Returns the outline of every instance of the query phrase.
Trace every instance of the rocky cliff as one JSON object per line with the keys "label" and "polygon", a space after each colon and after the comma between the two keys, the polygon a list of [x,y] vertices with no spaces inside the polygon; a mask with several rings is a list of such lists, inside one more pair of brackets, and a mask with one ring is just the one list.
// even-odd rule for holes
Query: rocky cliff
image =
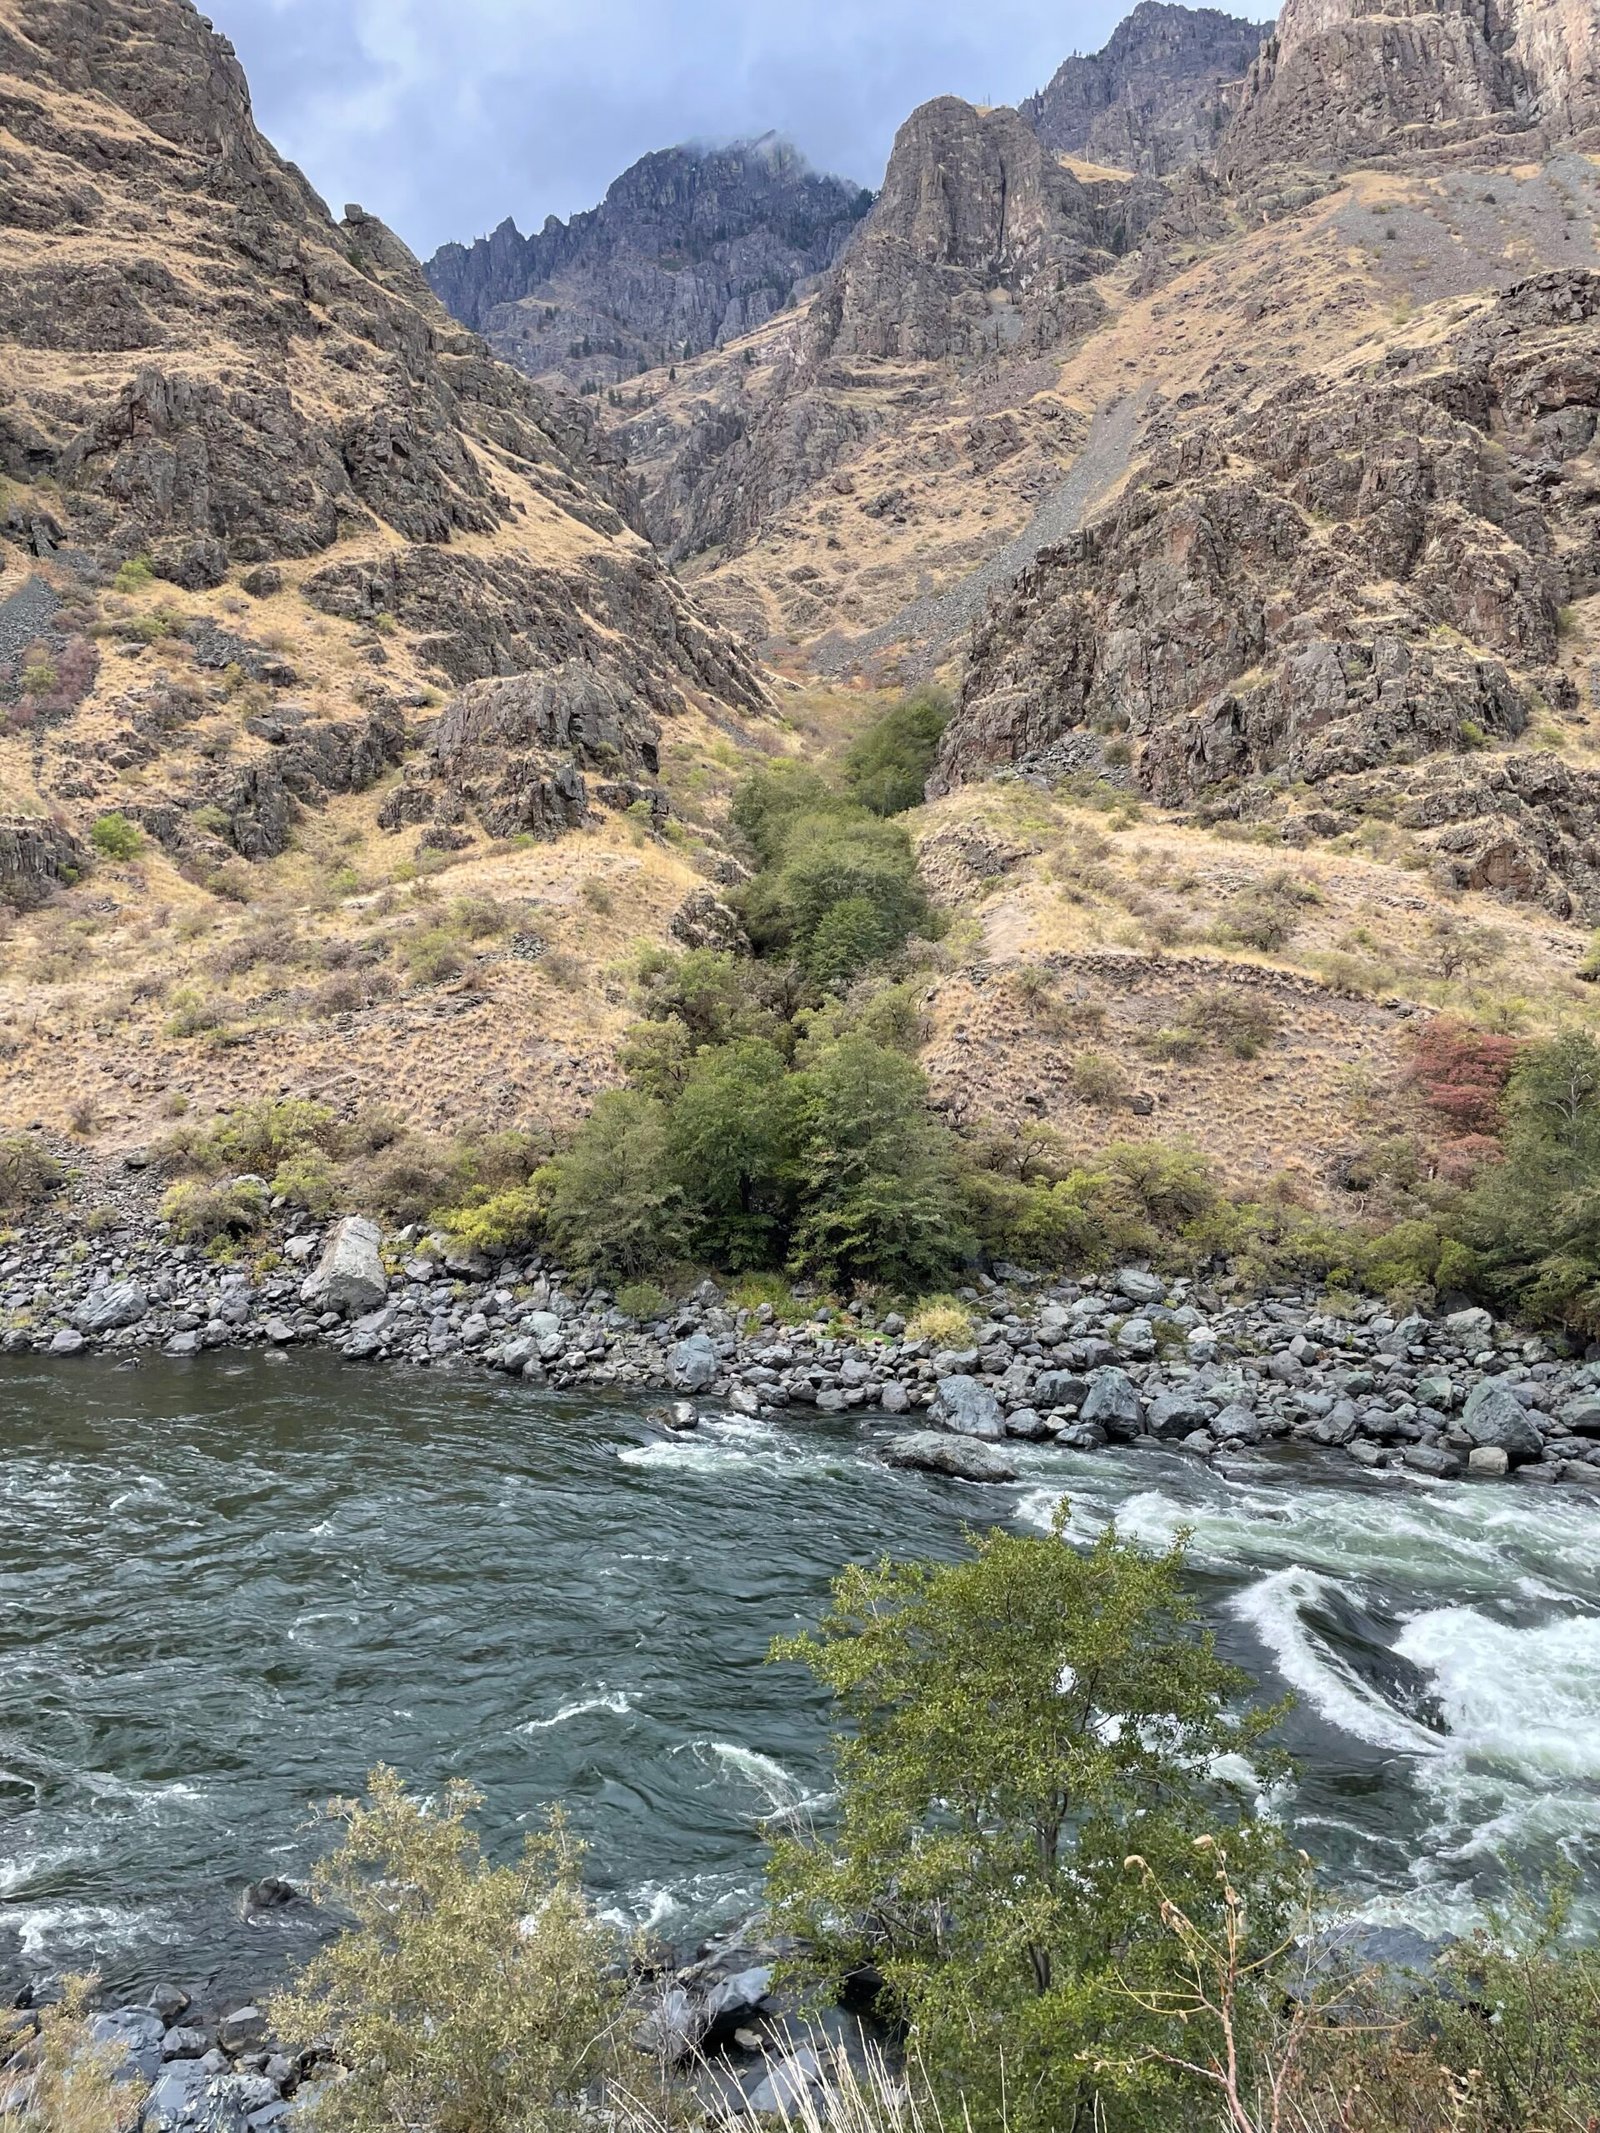
{"label": "rocky cliff", "polygon": [[1598,17],[1587,0],[1315,0],[1289,0],[1248,79],[1216,167],[1225,184],[1245,188],[1266,169],[1289,168],[1332,173],[1362,162],[1458,156],[1543,152],[1555,142],[1587,135],[1600,118],[1596,81]]}
{"label": "rocky cliff", "polygon": [[1021,116],[1049,149],[1103,165],[1160,177],[1212,156],[1235,108],[1243,78],[1257,58],[1270,25],[1243,20],[1211,8],[1193,9],[1156,0],[1141,0],[1098,53],[1066,59],[1045,88],[1019,106]]}
{"label": "rocky cliff", "polygon": [[750,332],[792,302],[837,256],[872,200],[860,186],[812,172],[792,146],[770,137],[717,150],[680,147],[648,155],[618,178],[599,207],[523,238],[511,220],[469,246],[447,244],[426,265],[432,287],[455,317],[486,335],[497,354],[526,373],[579,386],[612,385],[653,367],[670,365]]}
{"label": "rocky cliff", "polygon": [[[647,528],[670,553],[686,559],[713,547],[735,556],[801,499],[856,494],[856,477],[841,473],[893,438],[918,433],[914,454],[951,472],[983,476],[1004,463],[1006,483],[1037,487],[1059,476],[1064,413],[1033,380],[1018,405],[994,379],[1019,374],[1090,330],[1107,315],[1095,284],[1132,245],[1166,196],[1156,181],[1112,175],[1078,177],[1008,108],[984,110],[949,96],[920,107],[898,132],[879,198],[809,302],[715,364],[702,365],[675,391],[657,386],[614,432],[641,479]],[[876,525],[906,526],[911,498],[887,470],[860,494]]]}
{"label": "rocky cliff", "polygon": [[[549,399],[446,317],[404,244],[358,207],[336,223],[308,185],[259,135],[234,52],[184,0],[0,0],[0,86],[8,143],[0,189],[0,465],[11,486],[0,528],[0,681],[18,787],[77,813],[122,806],[179,853],[280,851],[303,806],[382,777],[409,745],[408,718],[435,692],[528,670],[582,698],[597,685],[627,704],[639,730],[618,759],[640,771],[657,721],[698,700],[759,704],[762,686],[742,652],[705,622],[628,522],[632,496],[618,461],[574,403]],[[562,764],[585,770],[582,719],[561,728]]]}
{"label": "rocky cliff", "polygon": [[1575,605],[1600,590],[1600,276],[1585,272],[1537,276],[1473,311],[1452,341],[1399,341],[1375,375],[1365,364],[1294,373],[1232,420],[1211,410],[1166,419],[1143,466],[1114,506],[1034,562],[976,631],[959,713],[947,734],[936,782],[943,787],[1000,766],[1047,774],[1131,760],[1137,784],[1161,804],[1290,821],[1309,834],[1338,834],[1376,807],[1430,835],[1461,884],[1534,894],[1562,915],[1600,912],[1600,774],[1555,760],[1481,754],[1540,730],[1545,747],[1562,738],[1551,717],[1580,711],[1580,692],[1561,655]]}

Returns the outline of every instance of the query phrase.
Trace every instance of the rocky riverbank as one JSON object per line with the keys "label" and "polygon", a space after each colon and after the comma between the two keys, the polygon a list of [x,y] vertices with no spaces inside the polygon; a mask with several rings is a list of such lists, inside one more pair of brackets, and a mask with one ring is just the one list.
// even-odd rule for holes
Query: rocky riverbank
{"label": "rocky riverbank", "polygon": [[[818,2008],[776,1983],[777,1946],[732,1933],[637,1964],[631,1976],[626,2027],[632,2048],[666,2074],[766,2114],[794,2106],[840,2052],[859,2060],[869,2032],[862,2020],[842,2008]],[[163,1982],[142,2003],[97,2012],[88,2017],[88,2037],[130,2096],[129,2122],[141,2133],[270,2133],[271,2128],[313,2123],[319,2094],[340,2075],[323,2044],[300,2045],[275,2037],[264,2001],[208,2011],[179,1985]],[[17,2110],[28,2125],[30,2049],[38,2020],[31,2004],[22,2004],[0,2036],[0,2119]]]}
{"label": "rocky riverbank", "polygon": [[492,1372],[551,1387],[659,1391],[663,1428],[694,1428],[697,1399],[748,1414],[860,1411],[905,1422],[884,1445],[889,1460],[981,1483],[1013,1479],[1015,1440],[1079,1449],[1144,1439],[1176,1444],[1219,1465],[1283,1438],[1338,1449],[1365,1467],[1600,1487],[1600,1353],[1495,1324],[1484,1310],[1396,1316],[1374,1301],[1344,1300],[1336,1313],[1311,1293],[1253,1297],[1131,1266],[1098,1278],[1047,1283],[1011,1269],[963,1289],[973,1330],[957,1347],[915,1338],[901,1313],[798,1295],[793,1308],[740,1308],[711,1280],[648,1323],[627,1315],[609,1290],[574,1280],[537,1254],[495,1262],[417,1227],[389,1237],[356,1215],[323,1224],[289,1213],[249,1261],[219,1262],[171,1238],[136,1184],[123,1189],[96,1237],[77,1236],[57,1213],[13,1234],[0,1253],[0,1344],[9,1355],[192,1357],[216,1348],[330,1345],[351,1361]]}

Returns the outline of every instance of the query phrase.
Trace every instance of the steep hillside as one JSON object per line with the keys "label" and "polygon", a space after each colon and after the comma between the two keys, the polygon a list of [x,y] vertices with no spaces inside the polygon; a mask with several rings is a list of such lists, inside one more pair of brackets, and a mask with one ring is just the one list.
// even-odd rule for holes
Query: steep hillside
{"label": "steep hillside", "polygon": [[1141,0],[1098,53],[1066,59],[1046,87],[1019,105],[1020,114],[1049,149],[1098,163],[1159,176],[1183,169],[1212,154],[1236,107],[1243,78],[1256,60],[1271,25],[1236,18],[1214,9],[1171,5],[1165,0]]}
{"label": "steep hillside", "polygon": [[83,8],[8,0],[0,10],[0,58],[10,139],[2,219],[0,466],[13,484],[5,511],[10,596],[0,608],[0,699],[10,706],[6,783],[78,818],[122,805],[180,858],[271,855],[305,797],[371,783],[406,750],[428,690],[537,674],[541,709],[518,740],[578,781],[604,761],[637,798],[647,785],[661,721],[696,701],[760,705],[762,687],[741,652],[706,626],[627,521],[628,484],[576,411],[518,380],[443,317],[399,240],[357,208],[340,225],[256,133],[238,64],[184,0]]}
{"label": "steep hillside", "polygon": [[[705,620],[633,526],[627,477],[575,402],[553,399],[496,361],[439,308],[405,246],[357,207],[339,222],[259,135],[233,51],[184,0],[0,0],[0,96],[7,139],[0,202],[0,894],[24,909],[77,882],[16,939],[5,980],[12,1117],[71,1093],[47,1068],[64,1030],[55,985],[83,982],[78,1012],[105,1026],[109,1050],[158,1056],[161,1029],[227,1021],[220,982],[182,944],[237,919],[286,949],[291,915],[420,874],[451,853],[603,823],[620,811],[665,826],[659,768],[683,736],[769,714],[765,686],[744,651]],[[369,968],[325,1012],[350,1013],[406,978]],[[570,1003],[532,1001],[523,1036],[575,1021]],[[665,889],[646,923],[663,933],[683,891],[662,847]],[[305,968],[333,973],[353,954],[339,925]],[[171,1005],[185,972],[200,1004]],[[238,1085],[240,1053],[218,1069]],[[288,1071],[288,1048],[261,1065]]]}
{"label": "steep hillside", "polygon": [[551,216],[539,233],[524,238],[509,219],[485,239],[444,246],[426,265],[431,286],[455,317],[486,336],[496,353],[529,375],[593,390],[702,353],[756,329],[796,298],[835,259],[870,204],[871,195],[843,180],[813,173],[792,146],[771,137],[714,150],[685,146],[648,155],[615,180],[601,205],[564,223]]}

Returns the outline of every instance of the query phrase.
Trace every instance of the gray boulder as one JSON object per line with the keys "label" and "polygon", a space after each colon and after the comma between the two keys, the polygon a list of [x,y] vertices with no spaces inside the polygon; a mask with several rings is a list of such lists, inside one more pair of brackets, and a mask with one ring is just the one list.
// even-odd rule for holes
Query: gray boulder
{"label": "gray boulder", "polygon": [[1600,1394],[1589,1394],[1569,1402],[1561,1411],[1561,1419],[1566,1428],[1573,1433],[1590,1437],[1600,1437]]}
{"label": "gray boulder", "polygon": [[1506,1451],[1498,1445],[1477,1445],[1468,1453],[1467,1468],[1469,1475],[1482,1478],[1500,1478],[1508,1472],[1510,1463]]}
{"label": "gray boulder", "polygon": [[1114,1278],[1114,1286],[1121,1295],[1137,1306],[1147,1306],[1160,1302],[1165,1295],[1166,1285],[1162,1278],[1144,1269],[1127,1267],[1118,1271]]}
{"label": "gray boulder", "polygon": [[1184,1392],[1172,1392],[1160,1395],[1149,1404],[1145,1420],[1146,1430],[1155,1437],[1170,1440],[1181,1440],[1197,1429],[1207,1429],[1213,1411],[1209,1405]]}
{"label": "gray boulder", "polygon": [[911,1403],[908,1388],[898,1381],[890,1381],[882,1387],[879,1397],[879,1404],[883,1412],[891,1414],[903,1414],[909,1410]]}
{"label": "gray boulder", "polygon": [[939,1378],[931,1411],[934,1419],[951,1431],[965,1437],[994,1442],[1005,1436],[1005,1425],[998,1399],[990,1389],[971,1376],[958,1374]]}
{"label": "gray boulder", "polygon": [[1045,1371],[1038,1376],[1033,1389],[1034,1402],[1041,1410],[1050,1411],[1066,1407],[1079,1408],[1087,1394],[1088,1388],[1087,1380],[1080,1375],[1065,1371]]}
{"label": "gray boulder", "polygon": [[51,1339],[47,1353],[56,1356],[71,1356],[83,1353],[87,1346],[86,1337],[78,1330],[65,1328],[56,1332]]}
{"label": "gray boulder", "polygon": [[336,1224],[316,1268],[301,1287],[301,1302],[321,1310],[334,1310],[356,1318],[375,1309],[387,1299],[388,1281],[380,1255],[380,1232],[376,1224],[364,1217],[348,1216]]}
{"label": "gray boulder", "polygon": [[1497,1379],[1483,1379],[1467,1397],[1461,1416],[1462,1426],[1473,1445],[1495,1447],[1505,1452],[1511,1466],[1535,1462],[1543,1456],[1543,1439],[1522,1404]]}
{"label": "gray boulder", "polygon": [[895,1437],[884,1447],[883,1456],[888,1465],[936,1473],[977,1483],[1004,1483],[1017,1479],[1017,1468],[1008,1454],[987,1441],[946,1432],[928,1431]]}
{"label": "gray boulder", "polygon": [[1208,1425],[1211,1433],[1221,1444],[1232,1447],[1257,1444],[1267,1435],[1265,1426],[1252,1410],[1238,1403],[1232,1403],[1220,1411]]}
{"label": "gray boulder", "polygon": [[1105,1366],[1095,1372],[1080,1412],[1080,1422],[1098,1424],[1114,1437],[1129,1437],[1141,1433],[1144,1419],[1143,1402],[1126,1373],[1116,1366]]}
{"label": "gray boulder", "polygon": [[113,2078],[120,2082],[139,2081],[145,2083],[155,2080],[160,2069],[164,2026],[156,2012],[147,2009],[127,2008],[91,2015],[88,2024],[88,2038],[94,2045],[114,2048],[121,2056]]}
{"label": "gray boulder", "polygon": [[73,1316],[79,1330],[88,1336],[129,1326],[144,1318],[149,1307],[147,1291],[135,1281],[115,1282],[91,1295]]}
{"label": "gray boulder", "polygon": [[669,1359],[669,1380],[675,1389],[687,1392],[701,1392],[710,1389],[719,1373],[719,1358],[711,1339],[705,1333],[694,1333],[679,1341],[672,1350]]}

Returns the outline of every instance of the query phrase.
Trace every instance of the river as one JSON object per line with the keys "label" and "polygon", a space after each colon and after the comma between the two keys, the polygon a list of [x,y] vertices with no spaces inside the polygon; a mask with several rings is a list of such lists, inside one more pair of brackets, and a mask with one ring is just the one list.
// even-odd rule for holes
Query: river
{"label": "river", "polygon": [[1179,1452],[1025,1450],[1019,1484],[987,1490],[888,1469],[873,1456],[874,1419],[711,1420],[693,1437],[665,1437],[641,1403],[554,1396],[480,1376],[378,1371],[307,1353],[276,1362],[260,1357],[0,1365],[0,1978],[99,1961],[111,1989],[132,1992],[163,1976],[224,1991],[260,1988],[309,1944],[304,1906],[246,1918],[241,1890],[265,1873],[301,1880],[319,1842],[313,1810],[385,1760],[423,1789],[458,1774],[482,1786],[493,1847],[561,1799],[590,1846],[589,1877],[608,1909],[676,1938],[744,1911],[758,1890],[763,1823],[826,1808],[826,1709],[799,1669],[762,1664],[772,1636],[815,1619],[832,1574],[850,1558],[958,1553],[968,1520],[1044,1528],[1064,1492],[1083,1536],[1109,1519],[1155,1545],[1191,1525],[1193,1582],[1226,1652],[1299,1703],[1284,1733],[1302,1768],[1281,1808],[1353,1910],[1435,1932],[1465,1923],[1515,1875],[1566,1861],[1585,1877],[1587,1919],[1600,1931],[1600,1507],[1593,1497],[1519,1485],[1428,1484],[1280,1449],[1229,1482]]}

